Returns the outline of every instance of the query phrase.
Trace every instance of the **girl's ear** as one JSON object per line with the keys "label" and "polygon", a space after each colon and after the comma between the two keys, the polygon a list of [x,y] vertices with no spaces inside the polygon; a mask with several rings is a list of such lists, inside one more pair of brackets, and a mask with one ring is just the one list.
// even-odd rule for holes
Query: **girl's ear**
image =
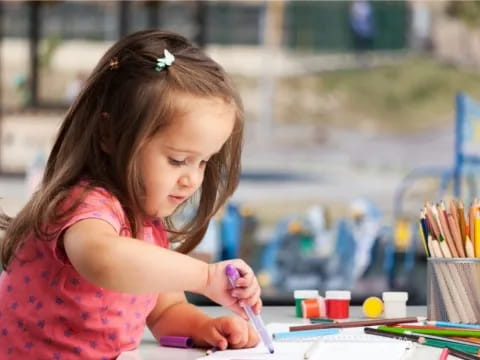
{"label": "girl's ear", "polygon": [[99,127],[100,133],[100,144],[101,148],[105,153],[110,155],[112,151],[111,144],[111,136],[109,131],[111,118],[110,114],[107,112],[102,112],[101,114],[101,118]]}

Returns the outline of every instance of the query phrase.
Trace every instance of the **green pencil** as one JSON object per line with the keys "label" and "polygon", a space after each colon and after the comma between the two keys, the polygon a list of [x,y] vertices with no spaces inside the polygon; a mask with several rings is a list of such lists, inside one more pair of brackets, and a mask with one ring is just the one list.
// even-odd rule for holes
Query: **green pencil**
{"label": "green pencil", "polygon": [[333,319],[323,318],[310,318],[310,323],[333,323],[337,322],[337,321]]}
{"label": "green pencil", "polygon": [[384,326],[379,326],[378,329],[394,333],[401,334],[408,332],[412,332],[418,334],[422,334],[442,336],[447,336],[468,337],[473,337],[480,338],[480,331],[476,330],[472,330],[442,329],[431,329],[409,328],[404,328]]}
{"label": "green pencil", "polygon": [[421,344],[425,345],[440,348],[445,348],[457,350],[468,353],[476,355],[478,355],[479,350],[479,346],[466,345],[454,343],[446,341],[437,340],[425,338],[424,337],[425,341]]}

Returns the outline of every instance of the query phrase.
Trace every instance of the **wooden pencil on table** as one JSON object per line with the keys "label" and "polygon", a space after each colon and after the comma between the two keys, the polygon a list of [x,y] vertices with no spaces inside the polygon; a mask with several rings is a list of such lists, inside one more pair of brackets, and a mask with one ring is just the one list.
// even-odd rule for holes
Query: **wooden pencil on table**
{"label": "wooden pencil on table", "polygon": [[404,323],[413,323],[423,321],[427,318],[424,317],[405,317],[401,318],[379,319],[366,320],[350,321],[326,324],[318,324],[304,325],[290,326],[288,330],[292,332],[294,331],[313,330],[318,329],[341,328],[345,328],[360,327],[378,325],[390,325]]}

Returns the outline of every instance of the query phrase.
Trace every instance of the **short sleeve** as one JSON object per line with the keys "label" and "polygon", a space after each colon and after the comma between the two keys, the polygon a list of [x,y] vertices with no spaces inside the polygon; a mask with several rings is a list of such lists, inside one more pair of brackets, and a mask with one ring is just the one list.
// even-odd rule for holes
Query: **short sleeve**
{"label": "short sleeve", "polygon": [[70,193],[62,208],[66,208],[80,199],[82,199],[80,203],[66,221],[63,221],[55,231],[57,237],[53,243],[56,258],[63,262],[68,261],[64,252],[58,245],[58,240],[69,227],[82,220],[89,219],[99,219],[111,225],[117,234],[121,234],[125,228],[125,215],[120,203],[117,198],[104,189],[97,187],[87,190],[82,186],[76,186]]}

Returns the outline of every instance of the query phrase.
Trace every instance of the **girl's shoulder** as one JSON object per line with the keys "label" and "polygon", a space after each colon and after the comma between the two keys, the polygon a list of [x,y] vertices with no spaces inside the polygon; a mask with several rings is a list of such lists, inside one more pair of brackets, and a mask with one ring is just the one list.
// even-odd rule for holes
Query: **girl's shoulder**
{"label": "girl's shoulder", "polygon": [[111,204],[117,206],[121,206],[120,202],[114,194],[103,187],[98,185],[95,185],[85,180],[82,180],[71,188],[67,196],[67,199],[73,201],[80,201],[80,203],[97,202],[101,204]]}
{"label": "girl's shoulder", "polygon": [[85,218],[101,218],[115,224],[115,228],[124,228],[126,216],[120,201],[114,194],[103,187],[95,185],[87,181],[83,180],[71,188],[66,197],[60,209],[69,214],[70,223]]}

